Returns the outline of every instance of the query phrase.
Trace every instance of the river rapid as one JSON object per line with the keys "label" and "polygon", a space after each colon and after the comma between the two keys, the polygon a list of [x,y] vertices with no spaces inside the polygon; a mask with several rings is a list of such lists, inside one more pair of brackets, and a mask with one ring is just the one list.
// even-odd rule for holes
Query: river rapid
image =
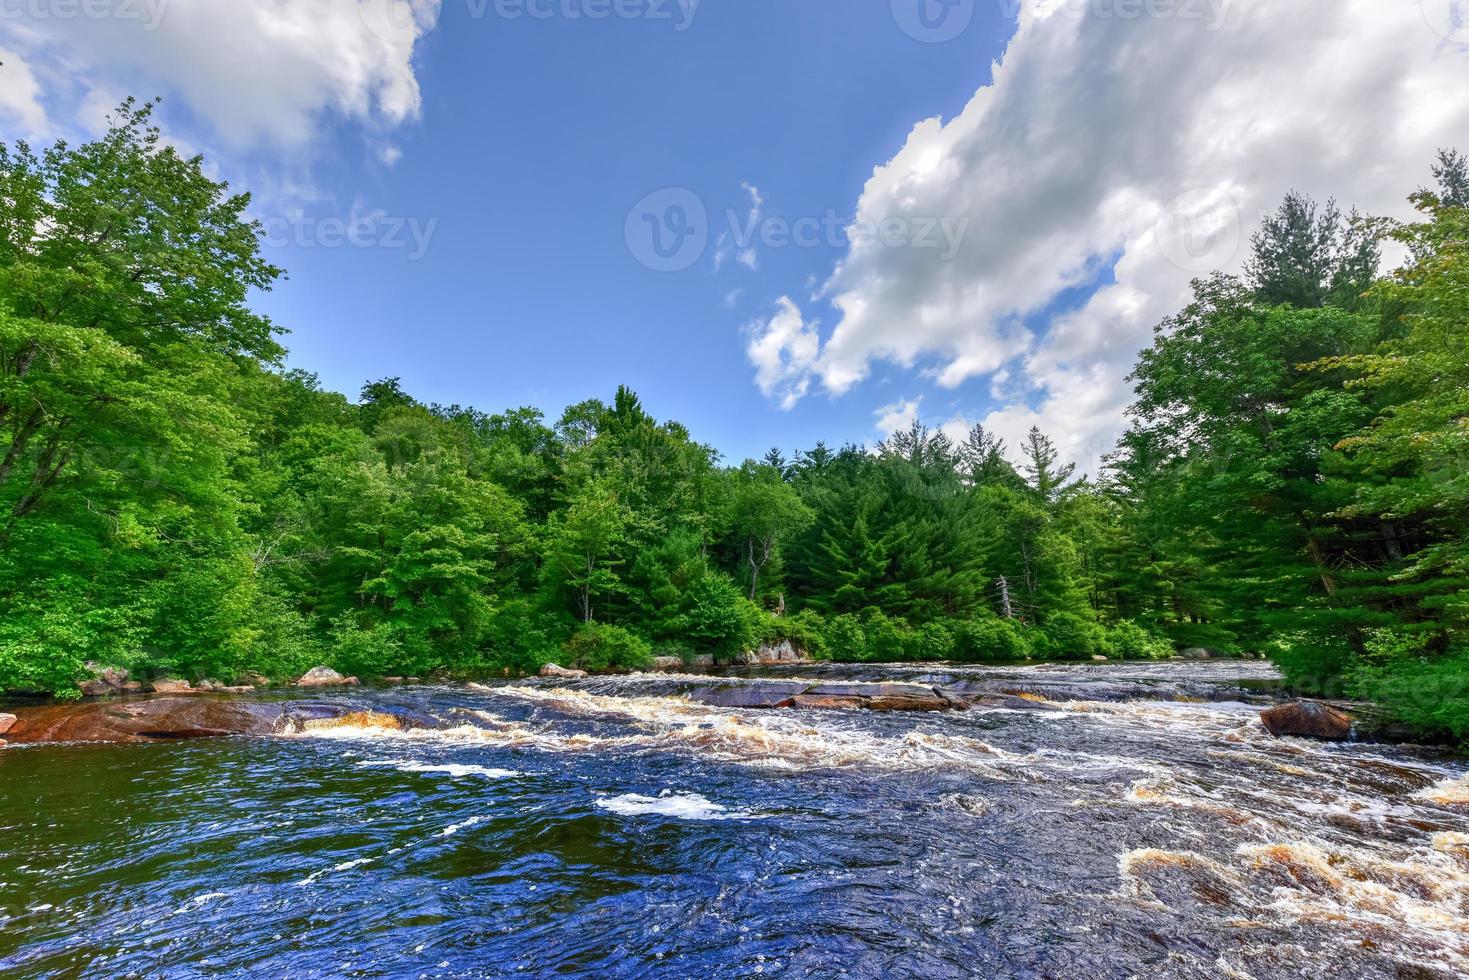
{"label": "river rapid", "polygon": [[730,684],[761,677],[961,684],[978,691],[1022,692],[1035,708],[989,707],[939,714],[712,708],[687,698],[710,677],[656,675],[346,692],[326,697],[436,720],[442,730],[397,730],[370,714],[288,736],[120,746],[53,746],[0,750],[0,975],[13,976],[507,977],[512,976],[687,977],[1452,977],[1469,975],[1469,763],[1428,749],[1271,738],[1256,717],[1275,676],[1264,663],[1216,662],[986,667],[804,665],[722,674]]}

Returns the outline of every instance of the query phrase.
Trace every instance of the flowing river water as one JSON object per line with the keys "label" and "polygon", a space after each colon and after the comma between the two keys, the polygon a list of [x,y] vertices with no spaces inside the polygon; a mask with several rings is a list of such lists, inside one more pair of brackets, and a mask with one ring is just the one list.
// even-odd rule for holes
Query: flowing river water
{"label": "flowing river water", "polygon": [[1016,667],[802,666],[741,672],[722,681],[767,677],[958,684],[974,690],[1024,692],[1030,705],[934,714],[709,708],[687,697],[709,677],[655,675],[345,692],[327,697],[436,720],[441,730],[395,729],[368,715],[289,736],[116,746],[48,746],[0,751],[0,974],[11,976],[501,977],[506,976],[693,977],[1452,977],[1469,975],[1469,763],[1428,749],[1271,738],[1257,719],[1275,675],[1262,663],[1217,662]]}

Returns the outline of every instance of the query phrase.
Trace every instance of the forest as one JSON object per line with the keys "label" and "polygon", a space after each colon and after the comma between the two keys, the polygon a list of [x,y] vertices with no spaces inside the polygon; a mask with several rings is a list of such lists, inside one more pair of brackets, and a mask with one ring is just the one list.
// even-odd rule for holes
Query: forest
{"label": "forest", "polygon": [[323,389],[314,375],[284,368],[283,328],[252,311],[251,298],[284,275],[265,258],[249,202],[160,139],[147,105],[124,103],[105,136],[77,145],[0,144],[0,689],[74,696],[91,663],[184,678],[291,677],[322,663],[358,676],[531,672],[550,662],[596,670],[644,668],[656,657],[729,656],[787,638],[821,659],[881,661],[1168,657],[1183,649],[1270,657],[1302,693],[1375,700],[1394,720],[1461,742],[1469,736],[1469,164],[1450,149],[1403,182],[1418,218],[1405,222],[1359,215],[1293,191],[1255,234],[1244,274],[1206,276],[1137,361],[1128,429],[1103,473],[1082,480],[1041,431],[1012,446],[977,426],[962,443],[917,424],[877,445],[781,447],[759,460],[729,461],[675,421],[655,419],[626,387],[569,407],[555,420],[528,406],[497,412],[420,402],[393,377],[367,383],[354,398]]}

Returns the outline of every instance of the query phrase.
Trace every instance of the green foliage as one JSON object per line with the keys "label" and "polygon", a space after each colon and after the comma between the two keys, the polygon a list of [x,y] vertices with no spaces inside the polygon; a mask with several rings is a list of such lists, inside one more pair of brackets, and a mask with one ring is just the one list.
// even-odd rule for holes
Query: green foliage
{"label": "green foliage", "polygon": [[1165,639],[1149,631],[1134,621],[1124,620],[1108,625],[1105,629],[1104,649],[1108,655],[1125,659],[1166,659],[1176,652],[1174,646]]}
{"label": "green foliage", "polygon": [[565,643],[563,650],[572,666],[591,671],[626,670],[643,670],[652,667],[652,649],[649,643],[626,629],[606,624],[583,623]]}
{"label": "green foliage", "polygon": [[696,581],[690,589],[688,609],[679,620],[679,634],[692,648],[696,654],[712,654],[718,660],[726,660],[753,648],[757,642],[757,632],[761,624],[761,611],[724,575],[708,574]]}
{"label": "green foliage", "polygon": [[954,658],[963,661],[1016,661],[1029,658],[1033,654],[1035,639],[1016,621],[990,617],[982,617],[958,622],[954,629]]}
{"label": "green foliage", "polygon": [[1047,642],[1049,655],[1063,659],[1088,656],[1103,653],[1108,649],[1106,633],[1098,623],[1075,613],[1061,612],[1048,617],[1041,630]]}

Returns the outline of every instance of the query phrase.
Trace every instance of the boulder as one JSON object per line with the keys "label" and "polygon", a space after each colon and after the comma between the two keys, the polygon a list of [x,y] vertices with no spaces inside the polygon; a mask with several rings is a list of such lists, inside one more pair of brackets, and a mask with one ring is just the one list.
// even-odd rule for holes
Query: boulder
{"label": "boulder", "polygon": [[701,654],[693,657],[690,662],[689,666],[694,668],[711,669],[716,666],[715,657],[711,654]]}
{"label": "boulder", "polygon": [[129,681],[122,686],[122,693],[129,694],[133,694],[142,693],[144,689],[142,682],[136,681]]}
{"label": "boulder", "polygon": [[103,666],[89,662],[83,666],[92,675],[79,685],[82,695],[88,697],[103,697],[120,693],[129,680],[129,671],[121,668]]}
{"label": "boulder", "polygon": [[174,694],[192,692],[194,689],[190,683],[184,679],[156,679],[146,686],[146,690],[155,693]]}
{"label": "boulder", "polygon": [[262,674],[252,671],[245,671],[236,676],[235,683],[236,686],[262,687],[269,686],[271,682],[269,678]]}
{"label": "boulder", "polygon": [[412,685],[416,685],[422,683],[421,679],[417,677],[410,676],[405,679],[405,683]]}
{"label": "boulder", "polygon": [[653,670],[658,671],[674,672],[681,671],[684,667],[683,660],[679,657],[673,656],[659,657],[654,659]]}
{"label": "boulder", "polygon": [[396,685],[404,683],[404,678],[396,676],[389,676],[382,679],[384,683],[389,684]]}
{"label": "boulder", "polygon": [[1177,656],[1182,659],[1195,660],[1202,660],[1213,659],[1217,654],[1207,649],[1199,647],[1189,648],[1180,651]]}
{"label": "boulder", "polygon": [[541,677],[573,679],[588,677],[588,673],[584,670],[564,668],[557,664],[551,663],[542,667],[539,673]]}
{"label": "boulder", "polygon": [[1340,741],[1350,739],[1353,720],[1350,715],[1324,704],[1308,701],[1300,701],[1274,707],[1261,712],[1261,721],[1271,734],[1277,736],[1298,736],[1325,740]]}
{"label": "boulder", "polygon": [[304,687],[355,686],[360,682],[354,677],[345,677],[336,671],[323,666],[315,668],[309,671],[296,681],[296,686]]}
{"label": "boulder", "polygon": [[764,644],[752,654],[754,662],[763,665],[773,665],[806,662],[807,658],[804,652],[795,647],[789,639],[773,644]]}
{"label": "boulder", "polygon": [[1102,655],[1093,655],[1090,661],[1097,663],[1104,663],[1109,662],[1109,657]]}
{"label": "boulder", "polygon": [[0,713],[0,736],[4,735],[17,723],[17,715],[5,713]]}

